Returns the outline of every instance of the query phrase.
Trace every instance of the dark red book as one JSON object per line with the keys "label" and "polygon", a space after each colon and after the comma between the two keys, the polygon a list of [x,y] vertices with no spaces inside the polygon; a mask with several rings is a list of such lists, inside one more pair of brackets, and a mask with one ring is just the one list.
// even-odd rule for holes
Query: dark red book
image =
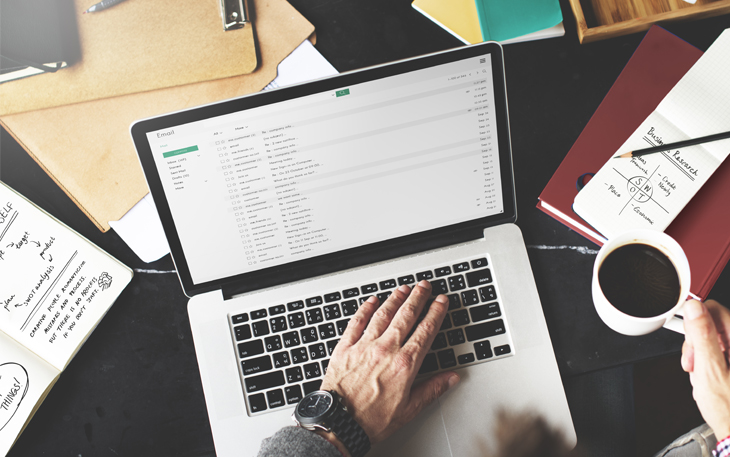
{"label": "dark red book", "polygon": [[[599,245],[603,244],[604,238],[572,210],[573,201],[578,192],[577,182],[584,174],[597,172],[649,115],[681,78],[704,53],[661,27],[653,26],[643,40],[539,197],[538,208]],[[666,230],[684,249],[688,258],[692,275],[691,293],[704,300],[730,258],[730,161],[724,162]]]}

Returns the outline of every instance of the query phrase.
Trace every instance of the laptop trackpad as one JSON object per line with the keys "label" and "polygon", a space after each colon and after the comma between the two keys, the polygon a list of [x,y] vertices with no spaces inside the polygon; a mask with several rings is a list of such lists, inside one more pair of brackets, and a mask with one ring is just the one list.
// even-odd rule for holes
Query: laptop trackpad
{"label": "laptop trackpad", "polygon": [[436,399],[427,409],[423,411],[413,420],[385,441],[373,447],[372,455],[383,456],[413,457],[434,456],[451,456],[448,440],[442,415],[440,401]]}

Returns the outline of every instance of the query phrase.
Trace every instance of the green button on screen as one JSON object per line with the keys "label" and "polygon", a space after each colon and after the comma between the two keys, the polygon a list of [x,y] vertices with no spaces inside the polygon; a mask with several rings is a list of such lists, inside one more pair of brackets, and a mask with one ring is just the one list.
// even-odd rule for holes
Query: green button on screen
{"label": "green button on screen", "polygon": [[163,158],[167,158],[183,154],[190,152],[198,151],[198,146],[197,145],[193,146],[192,146],[181,149],[176,150],[163,153]]}
{"label": "green button on screen", "polygon": [[346,89],[342,90],[336,91],[336,97],[340,97],[342,96],[349,95],[350,93],[349,89]]}

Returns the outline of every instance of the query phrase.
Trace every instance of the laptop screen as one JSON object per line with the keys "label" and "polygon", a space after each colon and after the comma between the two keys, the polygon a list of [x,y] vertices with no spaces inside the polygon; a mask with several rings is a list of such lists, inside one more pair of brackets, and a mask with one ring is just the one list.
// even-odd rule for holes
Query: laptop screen
{"label": "laptop screen", "polygon": [[[163,221],[179,271],[181,258],[190,284],[196,287],[298,264],[332,255],[474,221],[514,214],[510,163],[499,150],[509,148],[502,64],[498,46],[492,45],[471,53],[450,52],[394,64],[183,112],[160,124],[144,120],[144,132],[133,134],[157,205],[170,221]],[[502,181],[502,169],[510,171],[508,187]]]}

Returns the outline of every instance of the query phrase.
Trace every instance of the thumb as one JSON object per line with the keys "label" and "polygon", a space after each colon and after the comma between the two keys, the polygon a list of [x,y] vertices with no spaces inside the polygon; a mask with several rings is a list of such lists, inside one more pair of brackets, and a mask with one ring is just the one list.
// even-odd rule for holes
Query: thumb
{"label": "thumb", "polygon": [[690,300],[685,303],[684,308],[684,324],[686,335],[686,339],[689,343],[693,351],[693,364],[695,369],[701,365],[710,364],[725,367],[725,360],[721,349],[718,342],[718,336],[714,321],[704,304],[695,300]]}
{"label": "thumb", "polygon": [[460,377],[455,372],[445,372],[436,375],[414,387],[411,392],[410,405],[409,412],[412,418],[416,416],[420,411],[442,395],[448,390],[454,386],[460,381]]}

